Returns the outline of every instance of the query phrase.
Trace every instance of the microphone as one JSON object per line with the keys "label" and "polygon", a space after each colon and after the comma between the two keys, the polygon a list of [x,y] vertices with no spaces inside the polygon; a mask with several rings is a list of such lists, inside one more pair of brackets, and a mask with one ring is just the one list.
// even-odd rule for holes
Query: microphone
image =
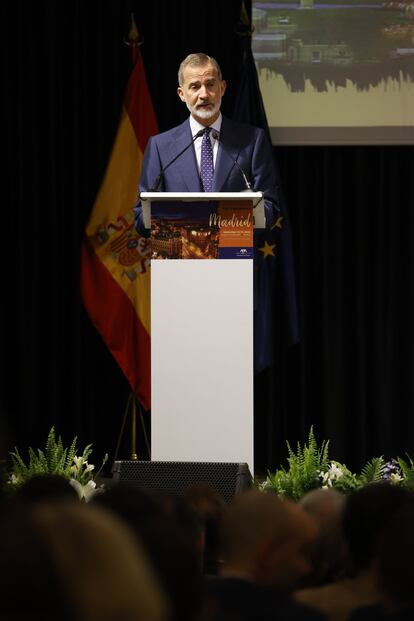
{"label": "microphone", "polygon": [[[253,189],[244,171],[238,162],[236,158],[235,160],[232,155],[225,149],[223,144],[221,141],[221,147],[227,155],[231,158],[233,162],[239,170],[243,177],[243,178],[246,188],[247,191],[253,191]],[[215,140],[220,141],[220,137],[218,132],[214,131],[213,130],[212,135],[212,136]]]}
{"label": "microphone", "polygon": [[194,135],[190,143],[175,156],[171,161],[167,163],[167,165],[162,168],[154,183],[149,191],[154,192],[158,191],[158,188],[163,178],[165,172],[178,158],[182,156],[184,152],[188,150],[193,144],[197,138],[201,137],[205,132],[207,128],[202,128]]}

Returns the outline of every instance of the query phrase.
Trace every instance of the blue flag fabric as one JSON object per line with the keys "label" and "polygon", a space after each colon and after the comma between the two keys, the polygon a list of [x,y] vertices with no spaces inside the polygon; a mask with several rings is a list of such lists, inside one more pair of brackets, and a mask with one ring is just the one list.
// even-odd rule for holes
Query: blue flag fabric
{"label": "blue flag fabric", "polygon": [[[271,230],[255,230],[254,251],[254,365],[255,373],[261,372],[273,363],[275,343],[284,342],[291,345],[299,342],[299,330],[292,243],[288,214],[280,182],[277,164],[275,159],[276,176],[278,181],[281,215]],[[244,59],[239,89],[237,95],[233,116],[235,120],[260,127],[266,132],[271,143],[271,138],[259,85],[257,70],[251,48],[251,31],[249,26],[240,38],[244,47]],[[278,338],[283,330],[283,339]]]}

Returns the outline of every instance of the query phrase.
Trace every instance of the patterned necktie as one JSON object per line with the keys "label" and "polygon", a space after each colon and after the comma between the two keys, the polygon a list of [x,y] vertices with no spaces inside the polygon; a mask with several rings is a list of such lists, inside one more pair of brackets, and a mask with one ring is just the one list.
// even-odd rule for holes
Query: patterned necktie
{"label": "patterned necktie", "polygon": [[211,128],[207,127],[203,135],[201,149],[200,173],[202,185],[203,192],[211,192],[213,183],[213,151],[210,138],[210,134]]}

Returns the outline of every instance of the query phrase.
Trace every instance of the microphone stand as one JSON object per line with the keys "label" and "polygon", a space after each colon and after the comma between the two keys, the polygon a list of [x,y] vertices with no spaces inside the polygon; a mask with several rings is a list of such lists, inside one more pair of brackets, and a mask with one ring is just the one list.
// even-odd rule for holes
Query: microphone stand
{"label": "microphone stand", "polygon": [[197,138],[201,137],[205,132],[207,128],[203,128],[198,131],[193,137],[191,142],[183,149],[163,168],[161,170],[158,176],[149,191],[154,192],[158,191],[158,188],[161,182],[165,172],[177,159],[183,155],[183,153],[191,147]]}
{"label": "microphone stand", "polygon": [[233,158],[224,147],[222,142],[220,142],[220,138],[218,133],[215,130],[212,134],[213,138],[219,142],[223,150],[230,158],[239,170],[243,177],[247,191],[254,191],[244,171],[236,159]]}

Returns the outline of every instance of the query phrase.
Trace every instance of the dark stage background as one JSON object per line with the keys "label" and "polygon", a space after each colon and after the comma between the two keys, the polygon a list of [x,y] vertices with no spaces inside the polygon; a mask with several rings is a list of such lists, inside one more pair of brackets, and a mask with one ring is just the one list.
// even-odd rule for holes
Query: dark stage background
{"label": "dark stage background", "polygon": [[[104,171],[116,129],[130,66],[129,50],[123,43],[132,9],[144,40],[142,50],[152,97],[161,131],[185,119],[186,111],[176,95],[176,73],[180,60],[191,51],[204,51],[217,57],[230,87],[223,101],[223,112],[231,116],[240,75],[241,47],[235,31],[241,0],[208,3],[108,0],[35,1],[7,0],[0,7],[3,159],[1,249],[3,292],[1,304],[1,399],[3,430],[3,453],[13,447],[42,446],[53,424],[67,445],[77,433],[80,446],[93,442],[92,463],[98,463],[106,451],[113,459],[129,391],[124,377],[83,310],[79,292],[80,243]],[[356,469],[374,455],[396,456],[414,452],[413,309],[413,236],[414,148],[406,146],[312,147],[274,147],[292,224],[301,335],[301,344],[287,349],[278,347],[275,364],[256,378],[255,403],[256,471],[277,467],[286,457],[286,442],[305,441],[312,423],[318,440],[331,439],[331,456]],[[129,458],[130,429],[127,421],[119,458]],[[139,429],[139,457],[147,458]]]}

